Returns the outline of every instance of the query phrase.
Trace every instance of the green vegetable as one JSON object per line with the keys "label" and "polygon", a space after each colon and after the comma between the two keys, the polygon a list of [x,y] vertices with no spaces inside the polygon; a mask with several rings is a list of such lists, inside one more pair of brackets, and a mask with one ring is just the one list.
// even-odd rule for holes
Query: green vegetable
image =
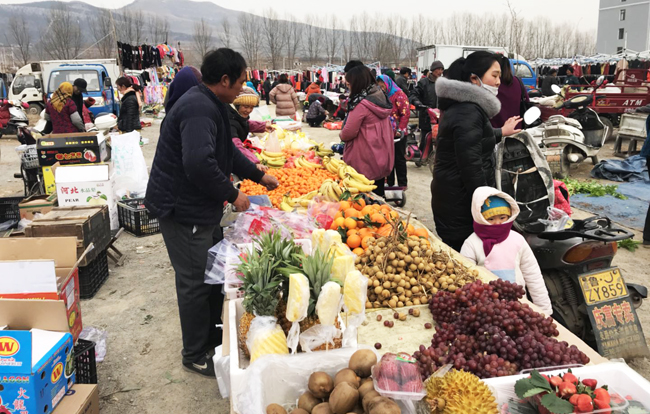
{"label": "green vegetable", "polygon": [[626,196],[618,192],[618,185],[603,185],[594,180],[588,181],[579,181],[568,178],[563,180],[562,180],[566,185],[570,195],[579,194],[588,194],[589,196],[596,197],[610,195],[618,199],[626,200]]}
{"label": "green vegetable", "polygon": [[637,241],[632,240],[634,239],[625,239],[627,240],[618,241],[618,247],[620,248],[624,248],[632,252],[635,252],[638,247],[641,243],[642,242]]}

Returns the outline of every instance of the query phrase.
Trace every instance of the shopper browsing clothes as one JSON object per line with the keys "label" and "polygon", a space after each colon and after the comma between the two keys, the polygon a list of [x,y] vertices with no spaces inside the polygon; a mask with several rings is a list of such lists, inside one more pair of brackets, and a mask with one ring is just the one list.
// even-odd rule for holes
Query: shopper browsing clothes
{"label": "shopper browsing clothes", "polygon": [[346,75],[346,80],[349,84],[350,90],[350,99],[348,105],[348,114],[340,134],[340,138],[345,144],[343,160],[369,179],[374,180],[377,188],[374,192],[383,197],[385,178],[393,168],[394,160],[394,136],[389,117],[392,110],[392,105],[386,95],[377,85],[369,69],[364,66],[355,66]]}
{"label": "shopper browsing clothes", "polygon": [[204,284],[204,276],[208,250],[222,238],[219,225],[222,215],[224,203],[229,202],[239,211],[246,211],[250,205],[247,195],[237,190],[230,180],[231,173],[260,183],[271,190],[279,185],[277,178],[265,174],[237,150],[232,142],[231,129],[228,117],[228,104],[232,103],[240,93],[245,77],[246,62],[240,54],[230,49],[223,48],[206,53],[201,67],[202,83],[183,94],[167,114],[163,124],[147,188],[145,204],[151,213],[159,219],[162,234],[174,269],[183,343],[182,361],[185,368],[209,377],[216,375],[209,352],[222,342],[221,330],[214,325],[219,324],[224,299],[221,286]]}
{"label": "shopper browsing clothes", "polygon": [[503,280],[521,285],[527,289],[534,303],[539,306],[548,317],[552,314],[551,302],[543,278],[540,268],[532,251],[523,236],[513,231],[512,226],[519,213],[519,207],[512,197],[492,187],[479,187],[474,192],[472,200],[472,214],[474,222],[474,232],[463,244],[460,253],[479,266],[484,266],[493,273]]}

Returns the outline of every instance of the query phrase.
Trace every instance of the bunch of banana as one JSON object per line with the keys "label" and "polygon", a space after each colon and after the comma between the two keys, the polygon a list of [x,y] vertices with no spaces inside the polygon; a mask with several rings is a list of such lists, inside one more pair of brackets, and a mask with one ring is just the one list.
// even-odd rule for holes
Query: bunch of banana
{"label": "bunch of banana", "polygon": [[303,207],[308,207],[309,203],[313,198],[319,194],[318,189],[311,192],[301,196],[297,198],[291,198],[288,193],[284,195],[280,207],[284,211],[292,211],[296,208]]}
{"label": "bunch of banana", "polygon": [[318,192],[318,193],[328,201],[335,202],[339,202],[340,198],[343,193],[343,189],[339,185],[339,184],[331,179],[324,180]]}
{"label": "bunch of banana", "polygon": [[[373,184],[367,184],[358,180],[358,179],[350,174],[346,174],[348,175],[343,179],[342,184],[349,189],[356,189],[361,192],[371,192],[377,188],[377,186]],[[369,182],[370,180],[365,179]]]}
{"label": "bunch of banana", "polygon": [[338,175],[341,168],[346,166],[346,164],[341,160],[327,156],[325,158],[324,156],[322,161],[323,165],[329,172],[333,174]]}
{"label": "bunch of banana", "polygon": [[352,167],[343,163],[343,167],[338,169],[337,173],[340,179],[343,180],[348,177],[349,177],[358,182],[364,185],[370,186],[374,184],[374,181],[367,179],[364,175],[359,173]]}
{"label": "bunch of banana", "polygon": [[329,148],[326,148],[324,144],[322,143],[318,143],[311,148],[311,150],[315,151],[318,156],[322,158],[331,156],[335,153]]}
{"label": "bunch of banana", "polygon": [[302,167],[310,169],[317,169],[324,168],[320,165],[307,160],[304,156],[295,159],[294,164],[298,167]]}
{"label": "bunch of banana", "polygon": [[267,165],[272,168],[282,168],[286,162],[286,159],[284,154],[280,152],[274,152],[262,151],[262,154],[257,154],[258,158],[261,160],[263,164]]}

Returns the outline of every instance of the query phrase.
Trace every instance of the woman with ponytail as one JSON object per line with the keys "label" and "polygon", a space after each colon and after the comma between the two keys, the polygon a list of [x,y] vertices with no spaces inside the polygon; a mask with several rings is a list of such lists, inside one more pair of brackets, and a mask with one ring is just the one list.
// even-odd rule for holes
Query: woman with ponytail
{"label": "woman with ponytail", "polygon": [[437,233],[443,241],[455,250],[460,251],[464,241],[473,233],[473,220],[471,210],[472,195],[477,188],[484,186],[496,187],[494,149],[497,142],[503,136],[511,135],[519,131],[514,128],[521,119],[516,116],[507,120],[503,128],[494,129],[489,120],[500,112],[501,105],[497,97],[500,80],[501,70],[497,55],[486,51],[477,51],[464,58],[457,59],[449,68],[447,78],[439,78],[435,85],[438,98],[438,107],[442,112],[437,139],[434,172],[431,185],[432,199],[431,203]]}

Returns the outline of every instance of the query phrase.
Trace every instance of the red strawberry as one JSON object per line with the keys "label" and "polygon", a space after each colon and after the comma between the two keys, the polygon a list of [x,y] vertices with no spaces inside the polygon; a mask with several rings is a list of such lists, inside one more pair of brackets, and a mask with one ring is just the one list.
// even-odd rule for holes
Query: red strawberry
{"label": "red strawberry", "polygon": [[401,387],[401,391],[406,392],[411,392],[415,393],[420,392],[423,390],[423,385],[421,380],[417,379],[418,380],[412,380],[406,383]]}
{"label": "red strawberry", "polygon": [[390,391],[400,391],[400,385],[395,381],[389,378],[385,377],[382,377],[377,381],[377,385],[380,389]]}
{"label": "red strawberry", "polygon": [[593,401],[591,397],[589,395],[585,394],[579,394],[577,400],[576,408],[577,408],[579,412],[588,413],[593,411]]}
{"label": "red strawberry", "polygon": [[558,376],[555,376],[551,377],[549,383],[554,387],[558,387],[563,381],[561,380],[563,379]]}
{"label": "red strawberry", "polygon": [[558,387],[558,393],[559,391],[561,397],[567,397],[576,394],[577,390],[575,385],[569,382],[562,382]]}
{"label": "red strawberry", "polygon": [[550,383],[550,379],[547,375],[543,374],[539,374],[543,377]]}
{"label": "red strawberry", "polygon": [[611,401],[611,398],[609,393],[606,389],[602,388],[598,388],[594,390],[594,398],[606,403],[609,405]]}
{"label": "red strawberry", "polygon": [[606,410],[601,412],[603,413],[601,414],[611,414],[611,407],[609,403],[596,397],[593,401],[595,408],[599,410]]}
{"label": "red strawberry", "polygon": [[562,376],[563,381],[566,382],[573,383],[571,384],[577,385],[579,382],[578,378],[573,374],[569,372]]}
{"label": "red strawberry", "polygon": [[570,397],[569,402],[575,406],[577,405],[578,399],[578,398],[580,394],[575,394]]}
{"label": "red strawberry", "polygon": [[597,380],[593,379],[586,379],[582,380],[582,382],[585,386],[589,387],[593,390],[595,390],[597,385]]}

